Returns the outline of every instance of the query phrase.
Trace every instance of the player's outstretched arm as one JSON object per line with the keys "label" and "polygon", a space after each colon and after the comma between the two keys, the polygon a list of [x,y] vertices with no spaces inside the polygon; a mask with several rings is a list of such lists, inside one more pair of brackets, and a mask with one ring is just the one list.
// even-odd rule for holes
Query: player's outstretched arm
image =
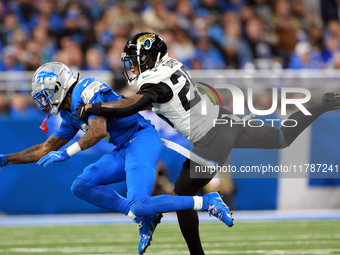
{"label": "player's outstretched arm", "polygon": [[49,165],[54,162],[60,162],[64,161],[68,159],[75,154],[81,151],[91,147],[94,145],[107,135],[106,122],[106,117],[97,117],[90,120],[89,125],[89,130],[76,142],[67,148],[61,151],[51,151],[46,155],[41,158],[37,163],[37,164],[45,167]]}
{"label": "player's outstretched arm", "polygon": [[45,142],[31,147],[20,152],[15,153],[6,155],[2,155],[6,157],[7,161],[4,165],[9,164],[22,164],[36,162],[42,157],[52,150],[57,150],[61,147],[65,145],[69,140],[60,139],[56,137],[52,134]]}
{"label": "player's outstretched arm", "polygon": [[140,111],[150,107],[153,102],[153,100],[148,96],[140,94],[136,94],[124,100],[119,100],[111,102],[101,103],[97,103],[85,105],[79,105],[77,108],[77,115],[80,120],[86,121],[89,116],[92,115],[109,117],[118,118],[126,117],[134,114]]}

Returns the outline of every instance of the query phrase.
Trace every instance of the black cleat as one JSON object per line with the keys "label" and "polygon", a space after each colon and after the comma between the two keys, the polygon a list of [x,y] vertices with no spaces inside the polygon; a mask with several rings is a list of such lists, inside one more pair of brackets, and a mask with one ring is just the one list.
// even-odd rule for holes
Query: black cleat
{"label": "black cleat", "polygon": [[321,104],[321,105],[325,107],[329,110],[335,110],[340,108],[340,94],[331,93],[327,93],[322,97]]}

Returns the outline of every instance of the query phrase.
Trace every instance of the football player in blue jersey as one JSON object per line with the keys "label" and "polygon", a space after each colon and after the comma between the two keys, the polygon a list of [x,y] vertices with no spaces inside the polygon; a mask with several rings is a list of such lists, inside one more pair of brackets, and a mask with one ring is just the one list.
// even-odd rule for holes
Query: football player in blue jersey
{"label": "football player in blue jersey", "polygon": [[[75,154],[93,146],[102,139],[117,146],[114,150],[104,155],[96,162],[86,167],[73,183],[71,189],[74,195],[96,206],[123,213],[134,220],[140,226],[140,241],[138,251],[141,255],[148,246],[156,226],[160,221],[161,213],[180,210],[196,210],[207,211],[218,218],[230,227],[233,223],[229,210],[216,191],[202,197],[196,196],[178,196],[164,195],[151,197],[156,174],[156,168],[160,154],[162,142],[157,132],[148,120],[144,119],[139,113],[123,118],[110,118],[99,116],[90,116],[86,122],[79,120],[76,114],[76,107],[81,104],[101,103],[115,101],[122,102],[123,98],[118,95],[106,84],[93,78],[88,78],[78,81],[69,67],[62,63],[52,62],[43,65],[37,69],[32,80],[32,97],[40,111],[45,114],[46,118],[42,126],[44,129],[46,120],[51,116],[60,113],[62,120],[60,127],[41,144],[36,145],[17,153],[0,155],[0,167],[10,164],[19,164],[35,162],[45,167],[54,162],[60,162],[68,159]],[[127,188],[127,198],[121,196],[114,190],[105,185],[118,182],[126,180]],[[71,140],[80,129],[86,133],[76,142],[64,149],[58,150]]]}
{"label": "football player in blue jersey", "polygon": [[[261,123],[252,122],[256,128],[240,125],[214,125],[214,120],[221,119],[237,122],[241,119],[231,113],[228,109],[214,104],[202,93],[195,86],[187,71],[180,62],[168,56],[166,43],[158,34],[147,32],[133,34],[126,44],[122,56],[122,60],[126,68],[123,73],[124,76],[129,83],[136,81],[138,92],[127,100],[104,103],[97,103],[79,106],[77,110],[78,118],[86,120],[89,115],[103,116],[116,118],[129,116],[147,107],[151,107],[156,114],[167,122],[178,132],[191,142],[194,148],[189,157],[184,163],[180,174],[175,184],[174,194],[193,196],[199,191],[213,178],[214,174],[200,178],[191,178],[190,173],[195,171],[196,167],[213,161],[222,166],[226,161],[229,154],[233,148],[252,148],[281,149],[290,145],[297,137],[304,130],[323,113],[340,108],[340,94],[328,93],[323,96],[321,103],[308,108],[312,116],[306,116],[300,111],[293,113],[289,118],[293,123],[286,122],[287,126],[277,128],[266,124],[260,127]],[[179,223],[191,254],[196,255],[203,255],[204,253],[199,237],[198,218],[197,213],[192,210],[177,211]],[[206,114],[201,113],[204,106]],[[295,127],[288,127],[291,123]]]}

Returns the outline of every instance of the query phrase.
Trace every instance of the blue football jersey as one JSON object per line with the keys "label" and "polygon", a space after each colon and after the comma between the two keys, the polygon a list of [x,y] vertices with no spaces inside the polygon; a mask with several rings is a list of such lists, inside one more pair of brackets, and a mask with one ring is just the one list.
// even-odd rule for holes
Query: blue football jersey
{"label": "blue football jersey", "polygon": [[[57,138],[71,140],[81,128],[85,133],[89,128],[88,124],[79,119],[76,114],[76,107],[80,104],[87,104],[109,102],[124,99],[116,93],[106,84],[93,78],[87,78],[80,81],[73,89],[71,101],[71,112],[65,109],[61,109],[60,114],[61,114],[62,122],[59,129],[53,133]],[[108,135],[103,139],[115,145],[118,149],[124,146],[128,142],[130,137],[141,127],[145,127],[151,125],[150,121],[146,120],[138,113],[124,118],[107,118],[107,127]],[[89,120],[98,116],[91,115],[88,119]]]}

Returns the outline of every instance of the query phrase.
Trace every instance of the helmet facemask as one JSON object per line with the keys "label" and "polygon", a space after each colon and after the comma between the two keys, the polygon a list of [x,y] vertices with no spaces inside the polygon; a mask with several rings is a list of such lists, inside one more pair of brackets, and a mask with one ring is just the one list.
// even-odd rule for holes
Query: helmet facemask
{"label": "helmet facemask", "polygon": [[35,103],[38,108],[38,110],[47,116],[50,116],[50,113],[52,105],[50,98],[53,96],[54,90],[44,89],[43,90],[36,92],[32,97]]}
{"label": "helmet facemask", "polygon": [[[138,62],[138,56],[136,55],[129,55],[125,52],[121,54],[121,60],[123,63],[124,68],[122,73],[124,78],[127,80],[130,86],[132,84],[134,80],[138,78],[138,76],[141,73],[140,68]],[[139,73],[138,75],[136,74],[133,73],[132,70],[137,67],[138,65],[138,69]]]}
{"label": "helmet facemask", "polygon": [[[124,66],[123,75],[126,80],[131,84],[134,80],[138,78],[139,74],[149,69],[155,68],[155,64],[159,58],[160,53],[157,53],[158,57],[154,57],[155,54],[153,53],[147,55],[145,54],[141,55],[133,54],[135,55],[130,55],[125,52],[121,54],[121,62],[122,60]],[[138,75],[133,73],[131,69],[138,68]]]}

